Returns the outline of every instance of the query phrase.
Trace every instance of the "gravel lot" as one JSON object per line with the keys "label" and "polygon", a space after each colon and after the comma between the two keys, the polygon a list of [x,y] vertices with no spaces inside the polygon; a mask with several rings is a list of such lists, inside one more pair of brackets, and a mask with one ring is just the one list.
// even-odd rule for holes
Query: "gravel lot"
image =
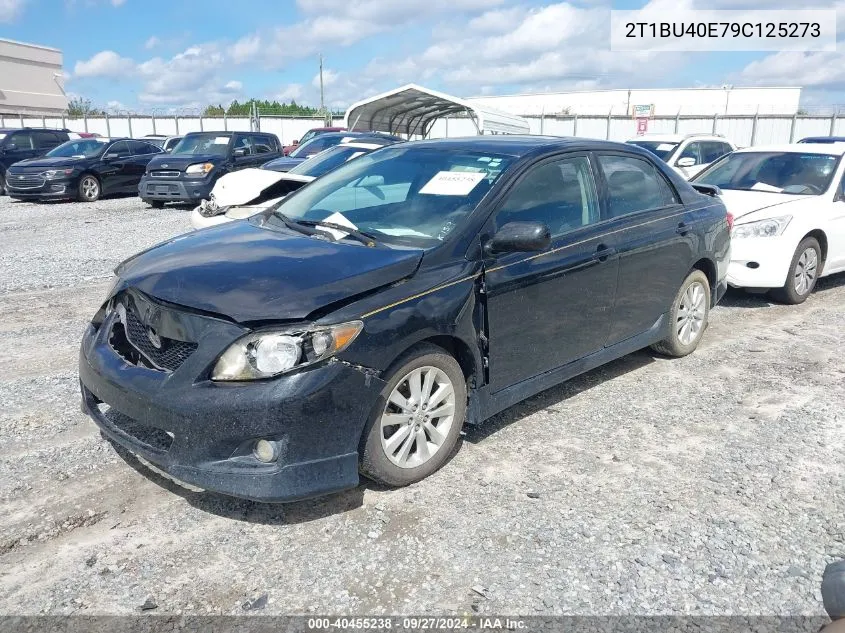
{"label": "gravel lot", "polygon": [[460,451],[444,469],[418,485],[393,491],[368,485],[327,498],[283,506],[258,504],[183,490],[117,454],[79,410],[75,359],[83,327],[103,298],[113,266],[131,253],[189,229],[186,209],[151,210],[136,198],[111,199],[92,204],[16,204],[3,197],[0,204],[0,405],[0,614],[132,614],[149,599],[159,613],[243,613],[243,603],[267,594],[262,613],[699,614],[823,614],[819,587],[824,564],[845,555],[845,275],[825,280],[806,304],[796,307],[772,305],[760,298],[733,292],[715,313],[701,349],[689,358],[669,361],[642,351],[548,391],[468,431]]}

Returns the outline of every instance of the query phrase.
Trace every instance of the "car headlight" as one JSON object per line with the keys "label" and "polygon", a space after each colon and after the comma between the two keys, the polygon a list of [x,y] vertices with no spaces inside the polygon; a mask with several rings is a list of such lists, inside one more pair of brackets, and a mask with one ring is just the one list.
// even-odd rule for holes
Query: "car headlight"
{"label": "car headlight", "polygon": [[214,164],[210,163],[204,163],[200,164],[194,164],[187,167],[185,173],[188,174],[195,174],[206,175],[214,168]]}
{"label": "car headlight", "polygon": [[788,225],[793,216],[783,216],[742,224],[734,225],[732,233],[732,238],[736,239],[756,237],[769,237],[781,235]]}
{"label": "car headlight", "polygon": [[58,169],[48,170],[43,172],[43,176],[47,179],[52,179],[69,176],[73,174],[74,169]]}
{"label": "car headlight", "polygon": [[230,346],[219,358],[213,370],[211,378],[216,381],[245,381],[271,377],[324,360],[348,347],[355,339],[363,328],[362,321],[353,321],[347,323],[305,330],[284,330],[256,332],[243,337]]}

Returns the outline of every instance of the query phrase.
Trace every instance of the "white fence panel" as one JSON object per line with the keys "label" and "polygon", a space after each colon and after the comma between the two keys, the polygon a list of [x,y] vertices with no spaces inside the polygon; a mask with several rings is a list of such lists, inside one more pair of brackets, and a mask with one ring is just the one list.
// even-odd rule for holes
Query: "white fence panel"
{"label": "white fence panel", "polygon": [[230,131],[251,131],[250,122],[249,117],[227,117],[226,127]]}
{"label": "white fence panel", "polygon": [[830,128],[831,120],[829,117],[819,118],[797,118],[795,127],[794,138],[796,142],[802,138],[810,136],[826,136],[830,134]]}
{"label": "white fence panel", "polygon": [[607,117],[578,117],[577,137],[599,139],[603,140],[607,138],[608,132],[608,121]]}
{"label": "white fence panel", "polygon": [[[540,134],[554,136],[574,136],[574,119],[551,117],[543,117],[545,118],[529,119],[529,122],[532,134]],[[578,134],[581,134],[580,126],[581,122],[579,119],[579,127]]]}
{"label": "white fence panel", "polygon": [[158,134],[157,130],[154,131],[152,119],[151,117],[134,117],[131,119],[132,137],[139,138],[152,134]]}
{"label": "white fence panel", "polygon": [[179,117],[179,130],[180,134],[186,134],[190,132],[198,132],[202,131],[199,118],[183,118]]}
{"label": "white fence panel", "polygon": [[754,121],[753,117],[745,118],[734,117],[728,118],[720,118],[717,121],[717,133],[722,135],[727,139],[742,147],[750,146],[751,144],[754,125]]}
{"label": "white fence panel", "polygon": [[754,145],[761,145],[789,143],[790,135],[790,131],[792,124],[792,117],[759,117]]}
{"label": "white fence panel", "polygon": [[845,118],[836,118],[835,122],[833,135],[838,136],[845,136]]}

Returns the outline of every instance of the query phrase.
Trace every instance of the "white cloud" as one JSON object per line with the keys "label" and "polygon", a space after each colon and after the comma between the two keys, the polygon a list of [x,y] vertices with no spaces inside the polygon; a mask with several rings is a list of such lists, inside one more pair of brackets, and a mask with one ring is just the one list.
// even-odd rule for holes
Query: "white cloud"
{"label": "white cloud", "polygon": [[153,35],[148,38],[144,44],[144,48],[148,50],[155,48],[161,44],[161,40],[157,36]]}
{"label": "white cloud", "polygon": [[286,86],[279,92],[271,97],[280,102],[286,102],[295,101],[301,99],[303,95],[303,85],[298,83],[294,83]]}
{"label": "white cloud", "polygon": [[26,0],[0,0],[0,23],[9,23],[16,19],[23,9],[26,2]]}
{"label": "white cloud", "polygon": [[79,61],[75,64],[73,73],[75,77],[83,78],[90,77],[108,77],[117,78],[131,75],[135,67],[134,61],[128,58],[121,57],[118,53],[110,50],[106,50],[97,53],[88,60]]}
{"label": "white cloud", "polygon": [[[323,84],[325,88],[337,82],[339,76],[337,72],[329,69],[323,69]],[[312,87],[319,89],[320,85],[320,76],[319,72],[315,74],[312,80]]]}
{"label": "white cloud", "polygon": [[123,5],[126,1],[127,0],[111,0],[111,4],[115,7],[119,7]]}

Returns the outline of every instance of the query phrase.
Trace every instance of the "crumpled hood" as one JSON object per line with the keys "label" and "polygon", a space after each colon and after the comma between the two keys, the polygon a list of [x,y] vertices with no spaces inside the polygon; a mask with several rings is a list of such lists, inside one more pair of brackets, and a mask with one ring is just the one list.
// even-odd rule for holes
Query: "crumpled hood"
{"label": "crumpled hood", "polygon": [[283,231],[263,228],[255,221],[232,222],[174,238],[126,260],[115,270],[125,285],[133,287],[150,296],[171,303],[226,316],[238,322],[303,319],[320,308],[408,277],[416,271],[422,256],[422,251],[369,248],[352,241],[335,243]]}
{"label": "crumpled hood", "polygon": [[[273,187],[274,191],[278,190],[278,196],[282,196],[297,190],[315,178],[308,176],[304,176],[256,168],[240,170],[223,175],[216,183],[211,193],[216,204],[220,207],[243,205],[265,198],[262,193]],[[272,187],[281,181],[285,181],[288,186]]]}
{"label": "crumpled hood", "polygon": [[817,196],[785,194],[771,192],[736,190],[721,190],[720,197],[724,203],[728,212],[738,219],[751,213],[771,208],[784,206],[783,214],[789,213],[788,207],[794,204]]}

